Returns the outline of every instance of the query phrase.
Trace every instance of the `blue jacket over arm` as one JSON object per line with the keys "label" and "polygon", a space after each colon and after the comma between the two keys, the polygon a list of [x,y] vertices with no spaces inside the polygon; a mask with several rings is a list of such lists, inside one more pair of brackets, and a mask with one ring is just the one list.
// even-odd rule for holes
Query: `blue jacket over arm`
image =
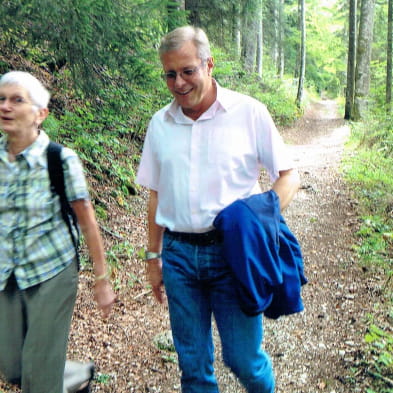
{"label": "blue jacket over arm", "polygon": [[243,311],[249,315],[256,315],[263,312],[266,317],[273,318],[302,311],[304,307],[301,297],[301,286],[307,283],[303,270],[303,260],[299,243],[286,224],[280,212],[279,199],[276,193],[272,190],[261,194],[253,195],[245,199],[235,201],[219,213],[214,222],[216,229],[223,235],[224,255],[236,278],[238,295]]}

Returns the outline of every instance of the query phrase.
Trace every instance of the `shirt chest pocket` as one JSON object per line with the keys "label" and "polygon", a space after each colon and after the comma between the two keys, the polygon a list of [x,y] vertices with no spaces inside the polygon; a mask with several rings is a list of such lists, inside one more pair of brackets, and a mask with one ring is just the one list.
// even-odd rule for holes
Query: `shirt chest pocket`
{"label": "shirt chest pocket", "polygon": [[52,195],[47,177],[46,169],[45,171],[34,171],[25,179],[21,178],[17,180],[17,191],[15,197],[15,209],[25,215],[27,218],[28,227],[36,227],[51,220],[56,209],[57,198]]}
{"label": "shirt chest pocket", "polygon": [[226,127],[217,127],[209,131],[208,140],[208,164],[223,167],[230,167],[235,169],[244,165],[251,160],[256,161],[256,149],[249,137],[240,127],[236,128]]}

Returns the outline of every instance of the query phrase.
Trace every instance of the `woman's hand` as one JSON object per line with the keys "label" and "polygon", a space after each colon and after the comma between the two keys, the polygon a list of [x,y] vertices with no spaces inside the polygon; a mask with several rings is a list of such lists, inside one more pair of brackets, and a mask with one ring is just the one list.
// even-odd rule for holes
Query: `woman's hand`
{"label": "woman's hand", "polygon": [[103,318],[107,318],[109,315],[114,304],[116,300],[116,296],[112,289],[111,282],[107,279],[103,279],[95,282],[94,291],[94,298],[97,303],[98,308],[102,311]]}

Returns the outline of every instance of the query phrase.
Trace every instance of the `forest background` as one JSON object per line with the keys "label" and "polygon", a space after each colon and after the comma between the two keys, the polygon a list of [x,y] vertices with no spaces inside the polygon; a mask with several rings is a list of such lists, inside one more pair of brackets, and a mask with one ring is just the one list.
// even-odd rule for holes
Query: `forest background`
{"label": "forest background", "polygon": [[[99,220],[104,228],[109,200],[114,202],[126,213],[130,211],[132,197],[140,191],[134,181],[147,124],[152,114],[171,100],[161,75],[162,71],[156,51],[160,39],[169,29],[186,24],[201,26],[210,37],[215,63],[214,76],[221,85],[253,96],[265,103],[279,127],[291,124],[300,116],[310,100],[327,98],[337,99],[351,127],[351,135],[342,166],[342,171],[359,203],[358,211],[361,222],[357,244],[353,245],[364,268],[374,270],[386,277],[381,297],[376,300],[375,308],[385,308],[386,319],[378,320],[372,315],[363,323],[369,328],[365,338],[369,348],[369,355],[363,366],[369,368],[375,381],[374,389],[367,392],[392,392],[393,384],[392,282],[393,214],[393,144],[391,98],[392,74],[392,0],[297,0],[178,0],[0,0],[0,74],[12,69],[27,70],[41,79],[52,93],[49,116],[44,125],[51,138],[76,150],[82,159],[92,183],[103,184],[105,192],[99,194],[92,188],[92,196]],[[107,253],[113,276],[124,273],[118,261],[125,254],[139,253],[132,244],[119,240]]]}

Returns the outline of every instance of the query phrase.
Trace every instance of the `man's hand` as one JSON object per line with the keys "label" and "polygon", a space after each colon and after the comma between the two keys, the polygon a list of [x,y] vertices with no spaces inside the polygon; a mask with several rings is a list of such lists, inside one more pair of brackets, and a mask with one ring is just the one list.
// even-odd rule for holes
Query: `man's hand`
{"label": "man's hand", "polygon": [[153,293],[157,301],[162,304],[164,300],[163,282],[162,277],[162,262],[160,258],[156,258],[146,262],[147,266],[146,268],[147,274],[147,278],[152,288]]}

